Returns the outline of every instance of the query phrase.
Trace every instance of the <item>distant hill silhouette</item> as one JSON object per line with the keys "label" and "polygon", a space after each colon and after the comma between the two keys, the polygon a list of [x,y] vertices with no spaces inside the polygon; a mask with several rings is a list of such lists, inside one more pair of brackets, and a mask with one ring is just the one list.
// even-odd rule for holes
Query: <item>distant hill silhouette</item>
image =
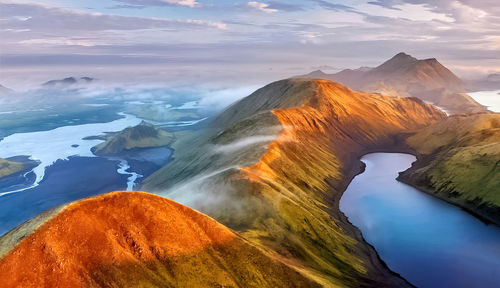
{"label": "distant hill silhouette", "polygon": [[72,77],[67,77],[67,78],[56,80],[51,80],[46,82],[42,84],[42,86],[47,87],[54,87],[59,86],[57,87],[71,86],[77,84],[83,84],[92,82],[96,79],[89,77],[82,77],[78,78]]}

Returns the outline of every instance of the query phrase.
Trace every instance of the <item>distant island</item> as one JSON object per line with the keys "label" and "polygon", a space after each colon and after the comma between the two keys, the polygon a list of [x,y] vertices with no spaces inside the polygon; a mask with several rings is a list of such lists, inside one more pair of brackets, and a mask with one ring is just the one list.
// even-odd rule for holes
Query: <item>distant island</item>
{"label": "distant island", "polygon": [[157,128],[153,124],[143,121],[138,125],[133,127],[129,127],[117,133],[110,134],[94,137],[90,137],[86,139],[101,139],[106,141],[92,148],[93,153],[100,156],[110,156],[119,154],[125,151],[140,148],[147,148],[165,146],[170,144],[173,142],[174,138],[173,134],[163,129]]}

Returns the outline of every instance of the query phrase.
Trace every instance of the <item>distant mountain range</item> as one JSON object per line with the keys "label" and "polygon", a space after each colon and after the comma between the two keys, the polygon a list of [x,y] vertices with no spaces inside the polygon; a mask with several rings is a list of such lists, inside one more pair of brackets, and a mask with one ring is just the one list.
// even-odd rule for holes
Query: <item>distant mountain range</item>
{"label": "distant mountain range", "polygon": [[67,77],[67,78],[56,80],[51,80],[46,82],[42,84],[42,86],[47,87],[65,87],[72,86],[78,84],[87,84],[92,82],[96,79],[89,77],[82,77],[78,78],[72,77]]}
{"label": "distant mountain range", "polygon": [[449,70],[440,63],[435,58],[420,60],[404,53],[399,53],[384,63],[374,68],[363,67],[358,69],[346,69],[334,74],[327,74],[319,70],[310,73],[305,75],[298,76],[295,78],[303,78],[326,79],[342,83],[356,90],[376,93],[380,93],[391,96],[413,97],[417,97],[430,102],[447,110],[452,113],[471,113],[484,111],[487,109],[478,103],[465,93],[467,90],[467,85]]}
{"label": "distant mountain range", "polygon": [[489,74],[489,75],[482,79],[473,80],[469,81],[469,86],[474,90],[480,91],[483,90],[500,90],[500,73],[492,73],[494,74]]}

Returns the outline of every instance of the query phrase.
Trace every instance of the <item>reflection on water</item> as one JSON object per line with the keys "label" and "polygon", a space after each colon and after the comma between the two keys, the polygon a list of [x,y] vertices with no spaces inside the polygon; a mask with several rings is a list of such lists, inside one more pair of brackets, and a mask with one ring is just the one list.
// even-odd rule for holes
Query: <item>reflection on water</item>
{"label": "reflection on water", "polygon": [[390,268],[418,287],[496,287],[500,281],[500,228],[493,225],[486,225],[474,217],[457,207],[419,191],[410,186],[395,180],[399,172],[408,168],[416,157],[406,154],[374,153],[363,156],[362,161],[366,163],[366,171],[355,178],[341,198],[340,207],[351,223],[358,227],[367,241],[374,246],[377,251]]}

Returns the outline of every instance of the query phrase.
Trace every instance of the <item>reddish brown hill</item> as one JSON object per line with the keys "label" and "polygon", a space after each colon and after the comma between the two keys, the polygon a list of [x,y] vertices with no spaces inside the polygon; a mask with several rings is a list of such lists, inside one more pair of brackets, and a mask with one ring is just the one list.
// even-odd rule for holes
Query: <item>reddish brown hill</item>
{"label": "reddish brown hill", "polygon": [[315,287],[314,283],[283,265],[269,258],[228,229],[214,220],[196,211],[161,197],[139,192],[116,192],[69,204],[34,232],[26,237],[0,261],[0,281],[4,287],[209,287]]}

